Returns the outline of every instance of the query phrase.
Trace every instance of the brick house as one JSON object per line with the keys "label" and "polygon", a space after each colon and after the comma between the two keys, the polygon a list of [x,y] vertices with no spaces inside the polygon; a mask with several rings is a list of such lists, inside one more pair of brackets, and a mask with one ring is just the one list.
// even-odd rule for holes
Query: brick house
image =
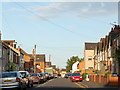
{"label": "brick house", "polygon": [[110,31],[108,35],[107,34],[105,38],[101,38],[100,40],[101,41],[97,43],[97,47],[95,49],[94,57],[95,65],[95,69],[100,70],[102,72],[108,71],[112,73],[112,72],[116,72],[118,73],[119,71],[118,69],[119,65],[118,67],[118,62],[116,59],[114,62],[113,54],[114,50],[120,45],[120,29],[119,25],[115,25],[115,27],[111,29],[111,33]]}
{"label": "brick house", "polygon": [[[36,63],[34,61],[35,57],[34,49],[33,48],[33,53],[32,54],[28,54],[30,57],[31,58],[30,67],[33,67],[31,69],[33,72],[34,68],[34,62],[36,64],[36,68],[36,72],[40,72],[44,73],[45,71],[45,60],[46,62],[45,58],[45,54],[36,54]],[[32,63],[31,64],[31,62],[32,62]]]}
{"label": "brick house", "polygon": [[80,72],[81,70],[81,74],[84,73],[84,60],[80,62],[79,63],[78,68]]}
{"label": "brick house", "polygon": [[[113,55],[115,50],[119,48],[117,47],[120,46],[120,26],[119,25],[115,25],[115,26],[116,27],[112,28],[111,35],[111,43],[112,41],[111,45],[113,50],[112,51],[112,57]],[[113,71],[111,72],[115,72],[119,74],[120,73],[119,66],[120,68],[119,64],[120,60],[115,60],[117,59],[113,58],[114,61],[112,63],[112,67],[113,65],[112,69]]]}
{"label": "brick house", "polygon": [[45,54],[36,54],[36,66],[40,66],[39,71],[43,73],[45,72]]}

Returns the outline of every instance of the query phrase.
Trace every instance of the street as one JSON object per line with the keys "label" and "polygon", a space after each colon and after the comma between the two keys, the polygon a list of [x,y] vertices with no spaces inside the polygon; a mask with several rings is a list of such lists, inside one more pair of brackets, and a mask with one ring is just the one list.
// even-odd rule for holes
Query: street
{"label": "street", "polygon": [[86,90],[86,89],[91,90],[95,89],[93,90],[99,89],[99,90],[103,89],[107,90],[105,89],[114,90],[112,89],[117,90],[119,89],[117,88],[89,88],[85,85],[81,83],[83,82],[71,82],[70,79],[60,78],[56,78],[52,79],[44,83],[40,84],[33,84],[35,85],[31,88],[27,89],[28,90],[35,90],[46,89],[44,90],[54,89],[55,90],[63,88],[61,89],[69,89],[69,90],[73,89],[71,90],[76,89],[80,89],[78,90],[82,89],[81,90],[83,89]]}
{"label": "street", "polygon": [[[34,84],[34,88],[79,88],[80,86],[75,83],[77,82],[72,82],[68,79],[62,78],[55,78],[53,79],[52,79],[42,84],[37,85],[39,84]],[[82,86],[81,85],[81,87],[82,87]]]}

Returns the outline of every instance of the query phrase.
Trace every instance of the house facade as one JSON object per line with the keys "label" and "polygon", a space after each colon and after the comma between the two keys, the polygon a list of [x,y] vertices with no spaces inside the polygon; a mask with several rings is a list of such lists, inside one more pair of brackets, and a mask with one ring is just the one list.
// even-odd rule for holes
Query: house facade
{"label": "house facade", "polygon": [[104,37],[106,38],[102,38],[101,37],[100,42],[97,43],[97,45],[94,50],[94,68],[95,70],[99,70],[101,73],[107,71],[112,73],[113,72],[120,73],[119,66],[119,62],[120,60],[115,60],[116,58],[114,57],[114,53],[118,48],[118,47],[120,44],[120,29],[119,25],[115,25],[114,28],[111,29],[111,33],[110,31],[109,34]]}
{"label": "house facade", "polygon": [[95,68],[94,63],[94,50],[97,45],[97,43],[91,43],[87,42],[85,43],[84,52],[84,68],[86,73],[92,73],[93,72]]}
{"label": "house facade", "polygon": [[79,62],[79,66],[77,67],[79,67],[79,71],[82,71],[80,72],[81,74],[84,73],[84,59],[83,61]]}
{"label": "house facade", "polygon": [[[10,42],[6,40],[7,41],[2,41],[2,67],[3,73],[5,71],[9,71],[11,66],[11,65],[9,64],[14,63],[15,67],[15,71],[19,70],[19,62],[20,52],[15,48],[14,48],[13,44],[10,44],[14,42],[13,41],[12,39]],[[7,43],[6,44],[6,42],[7,42]]]}

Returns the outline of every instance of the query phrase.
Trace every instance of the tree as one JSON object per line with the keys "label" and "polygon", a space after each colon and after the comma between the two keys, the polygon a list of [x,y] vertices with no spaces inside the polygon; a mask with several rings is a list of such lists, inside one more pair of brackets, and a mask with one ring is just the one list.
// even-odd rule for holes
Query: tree
{"label": "tree", "polygon": [[8,71],[14,71],[15,69],[15,64],[12,62],[11,62],[7,64],[8,68]]}
{"label": "tree", "polygon": [[84,60],[84,58],[80,58],[82,59],[78,58],[78,56],[72,56],[71,58],[67,60],[66,72],[70,72],[71,69],[72,71],[72,66],[75,62],[79,61],[80,62]]}

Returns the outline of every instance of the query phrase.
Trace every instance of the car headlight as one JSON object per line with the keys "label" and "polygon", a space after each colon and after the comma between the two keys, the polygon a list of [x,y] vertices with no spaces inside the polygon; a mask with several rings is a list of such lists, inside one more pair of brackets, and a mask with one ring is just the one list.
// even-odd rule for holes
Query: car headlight
{"label": "car headlight", "polygon": [[79,77],[82,78],[82,76]]}

